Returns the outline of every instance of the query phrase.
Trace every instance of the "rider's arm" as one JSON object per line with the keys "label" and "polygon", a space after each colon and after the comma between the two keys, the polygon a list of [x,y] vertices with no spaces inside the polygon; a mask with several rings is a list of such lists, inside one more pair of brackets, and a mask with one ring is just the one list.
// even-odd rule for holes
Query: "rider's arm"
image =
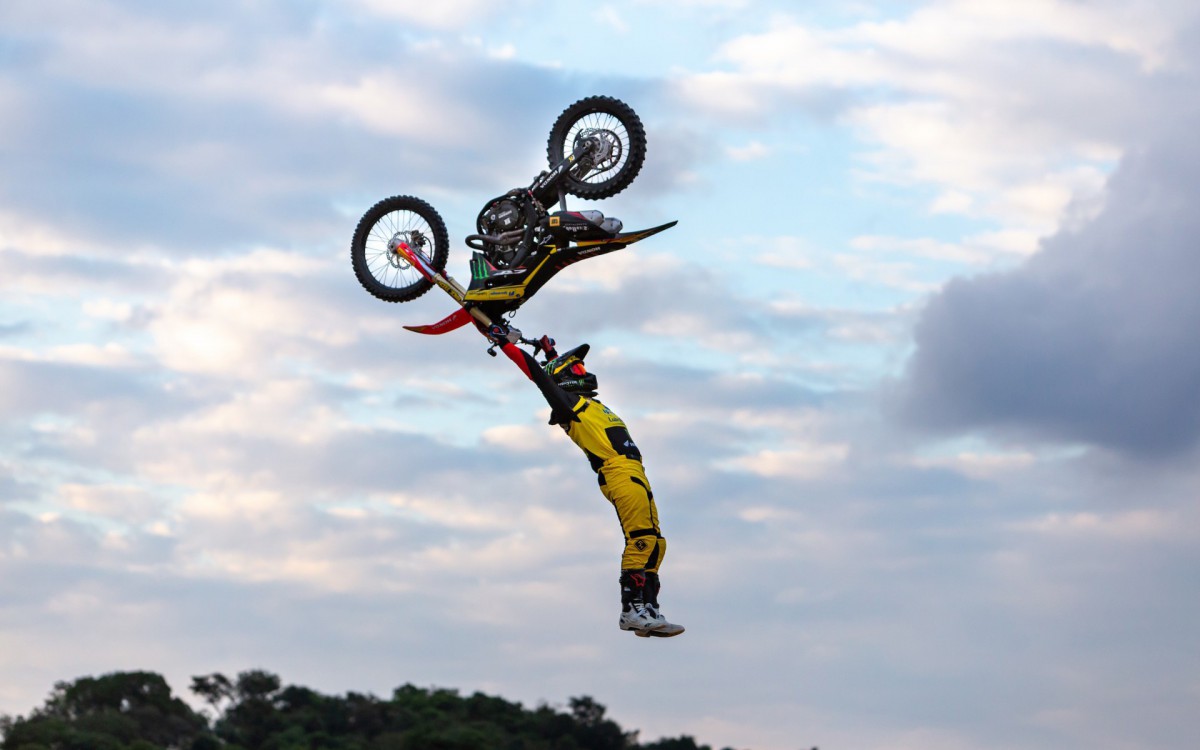
{"label": "rider's arm", "polygon": [[564,424],[579,420],[575,413],[575,408],[582,397],[569,393],[557,385],[529,353],[512,343],[506,342],[500,346],[502,351],[536,384],[551,407],[551,424]]}

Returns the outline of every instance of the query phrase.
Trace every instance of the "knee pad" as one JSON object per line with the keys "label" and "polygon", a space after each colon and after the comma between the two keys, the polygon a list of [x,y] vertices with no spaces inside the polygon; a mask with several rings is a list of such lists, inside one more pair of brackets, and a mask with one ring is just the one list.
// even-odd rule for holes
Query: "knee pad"
{"label": "knee pad", "polygon": [[637,570],[656,571],[661,564],[666,548],[665,539],[660,536],[652,529],[648,529],[641,532],[633,532],[626,541],[621,567],[625,570]]}

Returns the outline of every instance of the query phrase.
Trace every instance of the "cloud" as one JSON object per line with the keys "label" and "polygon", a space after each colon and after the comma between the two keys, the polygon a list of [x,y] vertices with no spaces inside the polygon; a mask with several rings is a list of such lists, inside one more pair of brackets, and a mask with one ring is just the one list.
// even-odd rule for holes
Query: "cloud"
{"label": "cloud", "polygon": [[0,416],[16,422],[43,414],[79,415],[99,412],[114,417],[128,407],[140,418],[165,406],[164,402],[153,394],[160,390],[144,378],[144,373],[136,369],[93,362],[69,362],[41,361],[23,356],[0,356]]}
{"label": "cloud", "polygon": [[771,151],[768,147],[757,141],[752,141],[743,146],[732,146],[727,148],[726,152],[729,157],[735,161],[750,161],[763,158],[769,155]]}
{"label": "cloud", "polygon": [[912,7],[904,16],[884,21],[868,20],[841,26],[819,26],[782,15],[765,18],[762,30],[732,38],[717,49],[709,69],[683,74],[674,79],[674,91],[690,108],[717,118],[763,123],[784,122],[798,113],[823,122],[833,119],[853,127],[860,139],[860,179],[912,187],[926,185],[938,190],[928,210],[996,221],[1040,236],[1056,230],[1069,203],[1097,192],[1110,165],[1143,127],[1137,113],[1168,107],[1173,98],[1188,95],[1174,75],[1188,64],[1187,29],[1198,16],[1185,2],[1151,6],[1135,2],[1078,3],[1044,0],[1009,3],[945,0]]}
{"label": "cloud", "polygon": [[1192,205],[1200,189],[1200,153],[1191,134],[1198,121],[1196,106],[1180,102],[1170,123],[1150,134],[1145,145],[1131,149],[1108,185],[1103,212],[1076,231],[1065,231],[1045,241],[1041,250],[1023,265],[1010,271],[955,280],[929,302],[916,327],[916,351],[897,392],[899,410],[910,423],[948,432],[995,431],[1044,440],[1091,444],[1147,457],[1164,456],[1191,448],[1200,436],[1200,355],[1190,337],[1200,324],[1200,298],[1188,280],[1200,273],[1200,257],[1193,251],[1200,224]]}
{"label": "cloud", "polygon": [[[680,38],[707,38],[720,56],[678,86],[728,87],[681,110],[660,83],[669,72],[671,35],[654,35],[658,58],[637,81],[521,62],[560,27],[495,4],[320,6],[280,2],[180,4],[65,2],[2,4],[0,199],[0,597],[5,603],[0,711],[28,711],[56,680],[136,666],[165,671],[178,688],[194,673],[262,665],[321,690],[387,691],[402,681],[487,690],[534,703],[578,694],[581,664],[591,693],[645,738],[684,731],[716,746],[806,746],[990,748],[1185,746],[1192,732],[1197,531],[1195,462],[1146,464],[1124,454],[1008,442],[1069,432],[1045,413],[1002,427],[996,403],[945,378],[946,352],[984,353],[991,310],[935,295],[906,392],[922,417],[951,402],[973,404],[933,425],[933,438],[878,419],[874,380],[907,350],[915,291],[864,301],[861,289],[932,289],[950,273],[1030,260],[1014,272],[955,283],[1016,321],[1026,312],[1087,311],[1048,330],[1089,333],[1079,361],[1042,365],[1015,334],[998,342],[1029,374],[1066,373],[1116,354],[1151,352],[1138,408],[1189,379],[1187,272],[1174,232],[1195,187],[1172,151],[1131,149],[1103,204],[1083,201],[1150,116],[1170,120],[1191,90],[1178,28],[1192,10],[1172,1],[1141,20],[1130,3],[925,3],[888,22],[817,28],[732,0],[675,3]],[[538,391],[472,332],[421,338],[399,328],[442,318],[452,304],[435,292],[402,307],[374,301],[356,285],[345,254],[349,234],[363,209],[387,193],[423,194],[456,226],[469,226],[483,196],[524,181],[542,164],[545,129],[570,98],[599,90],[625,96],[644,115],[652,142],[644,174],[611,207],[633,229],[660,212],[685,223],[636,249],[571,267],[516,318],[523,329],[591,343],[602,390],[642,448],[669,541],[663,604],[690,631],[656,653],[664,697],[651,705],[627,686],[647,644],[615,630],[620,531],[582,455],[547,419]],[[913,240],[911,202],[852,210],[837,159],[791,169],[798,115],[816,117],[838,143],[860,139],[858,185],[918,195],[965,236]],[[704,244],[705,221],[748,226],[718,251]],[[636,63],[641,4],[615,1]],[[1143,242],[1145,267],[1116,246],[1131,232]],[[1043,217],[1065,228],[1037,253]],[[744,687],[737,696],[714,689],[714,676]],[[1190,121],[1155,143],[1183,143]],[[563,627],[529,629],[535,615]],[[1002,431],[1001,441],[959,434]],[[1077,419],[1075,440],[1096,426]]]}
{"label": "cloud", "polygon": [[726,464],[732,469],[770,477],[783,477],[810,478],[824,474],[832,467],[840,465],[844,460],[848,450],[847,446],[834,444],[806,446],[784,450],[765,449],[754,454],[733,459]]}
{"label": "cloud", "polygon": [[[398,192],[451,195],[464,187],[490,191],[515,182],[525,183],[543,162],[544,129],[578,87],[561,73],[513,60],[499,60],[471,41],[442,36],[393,38],[374,17],[353,16],[326,25],[317,11],[268,2],[239,10],[239,23],[230,23],[229,9],[190,8],[168,12],[99,3],[81,4],[72,15],[26,4],[6,5],[0,20],[29,29],[20,66],[0,65],[0,98],[19,112],[0,134],[0,150],[8,156],[0,187],[5,213],[71,237],[73,248],[99,240],[120,246],[172,248],[175,254],[215,255],[253,243],[309,248],[349,233],[343,203],[366,207],[376,198]],[[379,3],[402,15],[477,23],[479,3],[438,4]],[[508,132],[526,134],[497,148],[497,121]],[[253,33],[257,21],[274,30],[269,36]]]}
{"label": "cloud", "polygon": [[[475,24],[482,20],[501,11],[489,0],[440,0],[436,4],[411,0],[354,0],[355,4],[382,19],[394,19],[398,21],[436,29],[456,29]],[[520,2],[516,5],[528,5],[528,2]],[[516,8],[510,12],[525,12]]]}
{"label": "cloud", "polygon": [[134,524],[156,519],[161,511],[154,500],[148,497],[145,489],[137,486],[112,484],[93,484],[68,483],[59,487],[62,503],[71,508],[98,517],[103,517]]}

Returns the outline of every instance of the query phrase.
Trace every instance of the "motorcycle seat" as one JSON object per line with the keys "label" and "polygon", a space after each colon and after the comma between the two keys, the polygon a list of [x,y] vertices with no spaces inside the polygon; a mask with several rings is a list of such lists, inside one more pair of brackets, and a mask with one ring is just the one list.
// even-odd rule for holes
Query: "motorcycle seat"
{"label": "motorcycle seat", "polygon": [[614,217],[606,217],[599,210],[587,210],[583,211],[557,211],[549,216],[549,228],[552,233],[563,238],[579,239],[597,239],[602,237],[611,238],[620,232],[623,227],[622,221]]}
{"label": "motorcycle seat", "polygon": [[614,235],[620,232],[623,227],[621,220],[614,217],[605,217],[602,212],[595,210],[577,212],[590,221],[606,231]]}

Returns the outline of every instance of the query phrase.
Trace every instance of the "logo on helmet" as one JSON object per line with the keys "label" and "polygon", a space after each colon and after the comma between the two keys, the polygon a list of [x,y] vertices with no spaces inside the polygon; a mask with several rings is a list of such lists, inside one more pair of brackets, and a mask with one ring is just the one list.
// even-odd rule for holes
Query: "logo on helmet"
{"label": "logo on helmet", "polygon": [[547,362],[544,366],[544,370],[558,386],[569,392],[584,395],[594,395],[597,388],[596,376],[588,372],[584,364],[584,360],[589,350],[589,344],[583,344]]}

